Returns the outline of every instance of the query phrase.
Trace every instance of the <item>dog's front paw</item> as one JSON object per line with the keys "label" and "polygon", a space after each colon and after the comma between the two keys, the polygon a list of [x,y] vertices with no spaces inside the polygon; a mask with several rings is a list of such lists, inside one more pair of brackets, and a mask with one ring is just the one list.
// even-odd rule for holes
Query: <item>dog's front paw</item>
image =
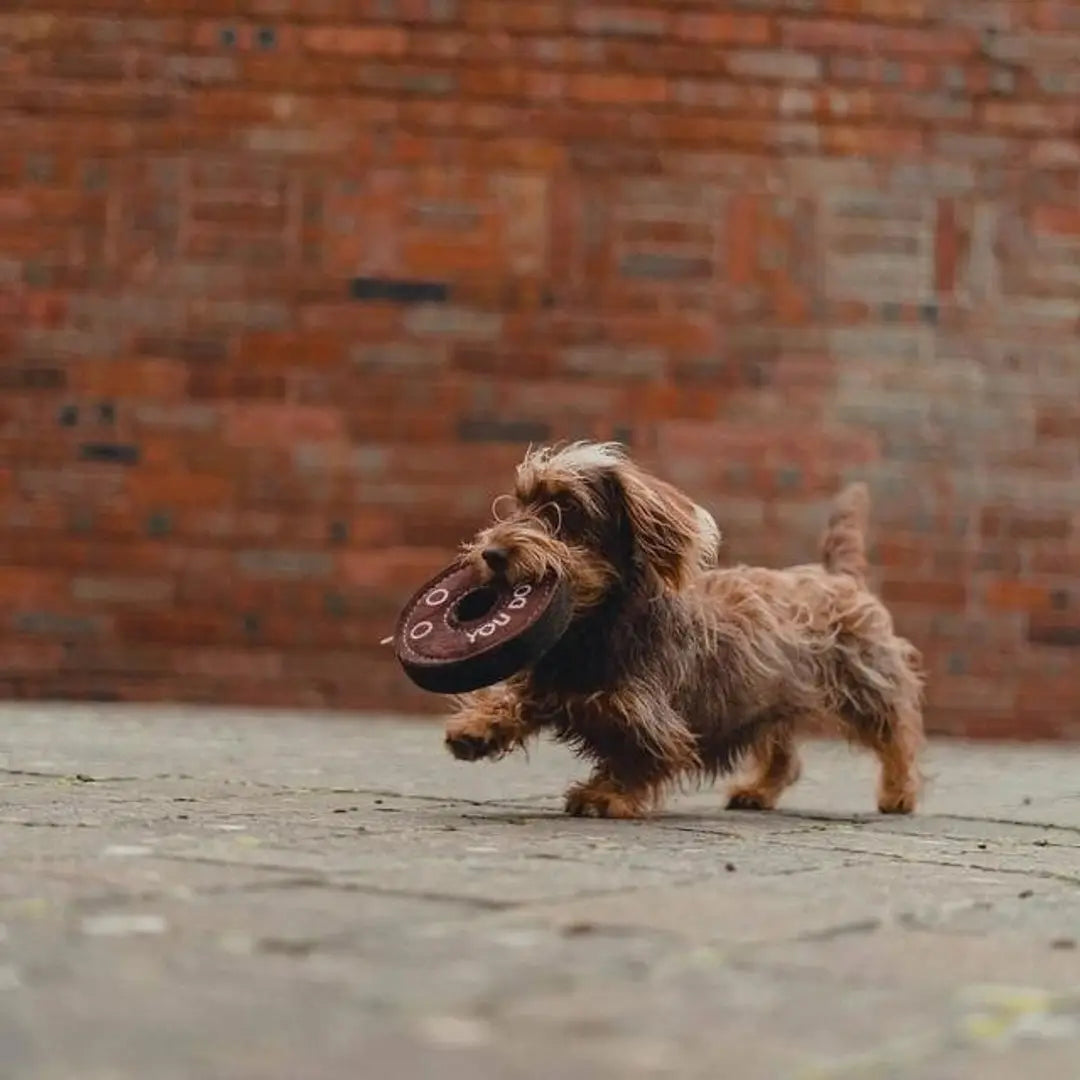
{"label": "dog's front paw", "polygon": [[514,747],[514,735],[504,727],[488,719],[475,716],[466,716],[450,720],[446,728],[445,741],[447,748],[457,760],[474,761],[502,756]]}
{"label": "dog's front paw", "polygon": [[565,799],[565,811],[572,816],[621,819],[631,819],[643,816],[645,808],[641,800],[623,791],[609,781],[597,782],[586,782],[573,785],[567,792]]}
{"label": "dog's front paw", "polygon": [[878,803],[879,810],[882,814],[897,815],[904,815],[911,814],[915,811],[917,802],[917,792],[901,790],[880,793]]}
{"label": "dog's front paw", "polygon": [[731,791],[726,805],[728,810],[745,811],[766,811],[774,808],[776,801],[775,797],[771,798],[764,793],[753,788],[737,788]]}
{"label": "dog's front paw", "polygon": [[448,733],[445,739],[446,746],[450,752],[456,759],[464,761],[476,761],[492,755],[493,751],[490,742],[480,735],[452,735]]}

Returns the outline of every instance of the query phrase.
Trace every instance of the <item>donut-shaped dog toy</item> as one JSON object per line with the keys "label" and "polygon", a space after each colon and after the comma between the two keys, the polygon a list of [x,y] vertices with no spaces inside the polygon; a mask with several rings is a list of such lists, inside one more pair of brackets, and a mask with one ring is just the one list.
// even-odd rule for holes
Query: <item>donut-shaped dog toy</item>
{"label": "donut-shaped dog toy", "polygon": [[551,574],[542,580],[513,585],[498,579],[484,583],[478,570],[470,564],[456,563],[436,576],[414,594],[400,614],[392,642],[398,659],[407,676],[422,689],[441,694],[463,693],[502,681],[539,660],[563,635],[571,619],[570,590],[560,578]]}

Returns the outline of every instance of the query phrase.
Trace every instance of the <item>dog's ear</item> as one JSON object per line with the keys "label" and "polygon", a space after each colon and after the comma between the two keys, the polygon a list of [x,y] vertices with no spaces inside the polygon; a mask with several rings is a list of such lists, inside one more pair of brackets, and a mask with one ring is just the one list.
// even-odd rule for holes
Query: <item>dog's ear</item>
{"label": "dog's ear", "polygon": [[704,548],[711,543],[715,550],[715,540],[703,535],[703,519],[694,503],[674,487],[647,476],[631,464],[624,464],[615,472],[624,512],[632,533],[635,548],[644,563],[663,583],[676,590],[681,589],[695,573],[708,563]]}

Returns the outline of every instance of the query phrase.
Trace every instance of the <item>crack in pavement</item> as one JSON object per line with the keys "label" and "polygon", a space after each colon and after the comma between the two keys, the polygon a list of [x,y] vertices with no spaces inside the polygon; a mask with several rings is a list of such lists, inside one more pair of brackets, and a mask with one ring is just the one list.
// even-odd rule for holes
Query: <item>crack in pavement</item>
{"label": "crack in pavement", "polygon": [[934,859],[923,857],[914,857],[896,853],[871,851],[834,844],[828,846],[808,843],[788,843],[779,840],[771,842],[776,846],[787,847],[802,850],[841,852],[862,858],[879,859],[909,864],[964,869],[993,874],[999,874],[1057,881],[1072,885],[1080,885],[1080,876],[1056,873],[1052,871],[1034,869],[1030,870],[991,866],[958,860]]}
{"label": "crack in pavement", "polygon": [[0,767],[0,776],[5,776],[38,779],[61,780],[69,783],[90,784],[94,783],[131,782],[147,779],[143,777],[131,776],[108,776],[100,777],[85,773],[74,773],[52,772],[4,767]]}

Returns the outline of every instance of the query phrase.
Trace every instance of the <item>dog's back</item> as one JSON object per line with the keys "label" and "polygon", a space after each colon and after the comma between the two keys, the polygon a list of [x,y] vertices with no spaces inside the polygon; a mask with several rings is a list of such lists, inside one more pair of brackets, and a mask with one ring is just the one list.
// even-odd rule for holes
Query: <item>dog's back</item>
{"label": "dog's back", "polygon": [[835,498],[826,527],[820,541],[820,562],[794,564],[783,568],[769,568],[741,565],[707,570],[697,587],[707,594],[718,595],[734,577],[740,577],[760,588],[767,588],[781,595],[817,592],[830,589],[837,584],[835,577],[848,578],[857,586],[866,586],[868,564],[865,539],[868,530],[870,503],[869,491],[865,483],[857,482],[847,486]]}

